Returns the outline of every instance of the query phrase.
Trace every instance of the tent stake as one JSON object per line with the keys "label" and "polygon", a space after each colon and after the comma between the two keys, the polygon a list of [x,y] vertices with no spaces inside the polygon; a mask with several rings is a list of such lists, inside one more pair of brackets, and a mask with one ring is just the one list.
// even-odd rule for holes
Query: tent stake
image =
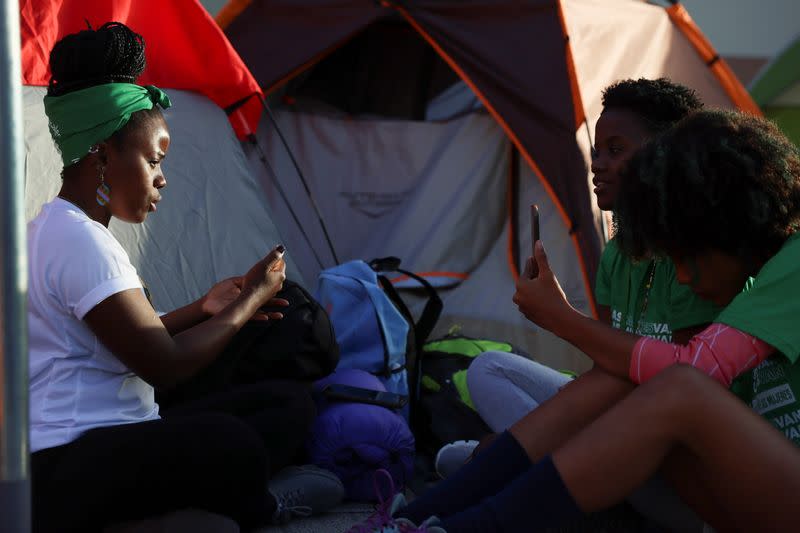
{"label": "tent stake", "polygon": [[28,439],[28,338],[26,309],[27,299],[27,262],[23,201],[24,187],[23,128],[19,7],[18,0],[0,0],[0,330],[3,334],[0,349],[0,518],[0,532],[25,533],[31,531]]}

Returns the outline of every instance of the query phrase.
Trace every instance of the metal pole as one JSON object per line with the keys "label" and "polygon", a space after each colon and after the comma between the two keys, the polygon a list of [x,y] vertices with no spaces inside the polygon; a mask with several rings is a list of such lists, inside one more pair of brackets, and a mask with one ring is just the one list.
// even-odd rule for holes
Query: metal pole
{"label": "metal pole", "polygon": [[27,289],[27,267],[23,196],[24,186],[23,132],[19,6],[18,0],[0,0],[0,121],[0,328],[2,335],[0,350],[0,532],[26,533],[31,531],[28,432],[28,414]]}

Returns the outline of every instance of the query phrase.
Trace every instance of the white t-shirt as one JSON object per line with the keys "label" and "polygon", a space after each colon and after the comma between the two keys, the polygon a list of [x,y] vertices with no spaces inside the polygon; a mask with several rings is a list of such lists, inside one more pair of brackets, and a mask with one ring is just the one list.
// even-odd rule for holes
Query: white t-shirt
{"label": "white t-shirt", "polygon": [[29,291],[28,296],[28,315],[29,327],[31,451],[36,451],[71,442],[91,428],[146,421],[159,418],[153,388],[124,365],[95,336],[83,319],[92,308],[113,294],[143,286],[125,251],[107,228],[91,219],[73,204],[57,198],[44,206],[40,214],[28,224]]}

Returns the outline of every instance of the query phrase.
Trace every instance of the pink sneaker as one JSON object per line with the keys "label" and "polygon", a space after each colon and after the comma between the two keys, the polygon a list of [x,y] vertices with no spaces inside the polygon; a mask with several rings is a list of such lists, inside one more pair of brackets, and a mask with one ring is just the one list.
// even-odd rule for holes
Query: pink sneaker
{"label": "pink sneaker", "polygon": [[[444,529],[440,527],[438,517],[430,517],[418,526],[405,518],[393,518],[397,511],[406,506],[404,494],[396,492],[391,475],[385,469],[376,470],[374,482],[375,490],[379,503],[374,514],[365,521],[350,528],[347,533],[446,533]],[[390,497],[385,500],[379,486],[379,476],[384,477],[388,480],[390,489]]]}

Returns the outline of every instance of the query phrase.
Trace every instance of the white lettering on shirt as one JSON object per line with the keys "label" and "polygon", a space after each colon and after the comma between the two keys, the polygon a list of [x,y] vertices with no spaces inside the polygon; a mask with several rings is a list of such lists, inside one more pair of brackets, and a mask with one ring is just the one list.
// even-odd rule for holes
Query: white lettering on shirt
{"label": "white lettering on shirt", "polygon": [[763,414],[778,408],[794,403],[796,400],[793,392],[787,383],[782,385],[766,390],[754,396],[751,404],[753,409],[759,414]]}

